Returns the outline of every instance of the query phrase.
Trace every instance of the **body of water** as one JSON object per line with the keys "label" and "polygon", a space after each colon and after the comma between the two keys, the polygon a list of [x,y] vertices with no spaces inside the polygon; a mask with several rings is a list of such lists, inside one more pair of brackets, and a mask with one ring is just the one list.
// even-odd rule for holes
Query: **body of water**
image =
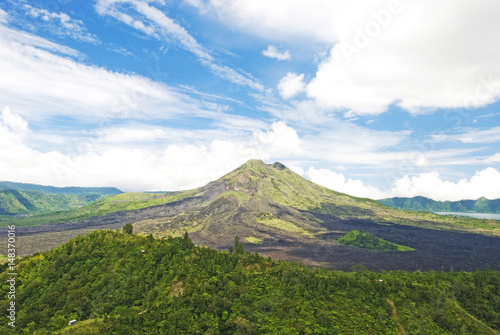
{"label": "body of water", "polygon": [[478,213],[458,212],[434,212],[434,213],[442,215],[466,216],[476,218],[485,219],[489,219],[500,220],[500,214],[492,213]]}

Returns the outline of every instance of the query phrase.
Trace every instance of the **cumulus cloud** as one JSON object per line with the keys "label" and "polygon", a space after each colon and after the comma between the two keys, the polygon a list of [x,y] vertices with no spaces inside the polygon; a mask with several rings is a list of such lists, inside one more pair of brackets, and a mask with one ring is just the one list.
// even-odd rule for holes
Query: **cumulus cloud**
{"label": "cumulus cloud", "polygon": [[190,2],[202,12],[220,20],[234,28],[255,34],[267,40],[300,41],[306,48],[317,41],[330,48],[330,55],[320,62],[315,76],[306,87],[308,96],[314,99],[324,107],[342,110],[350,110],[357,114],[376,114],[384,112],[393,104],[414,113],[442,108],[478,107],[490,104],[498,100],[500,95],[500,47],[498,43],[500,24],[496,14],[500,11],[500,2],[493,0],[422,1],[402,0],[398,1],[368,0],[347,2],[339,0],[330,1],[312,0],[257,0],[251,1],[208,0]]}
{"label": "cumulus cloud", "polygon": [[299,155],[303,153],[300,139],[296,131],[292,128],[286,125],[286,123],[280,121],[272,124],[272,130],[265,132],[258,130],[254,132],[254,137],[261,146],[264,145],[268,148],[266,150],[270,156],[278,158],[283,157]]}
{"label": "cumulus cloud", "polygon": [[[76,150],[72,153],[64,153],[57,151],[43,152],[32,148],[27,144],[26,133],[28,125],[19,115],[14,113],[8,108],[4,108],[0,120],[0,174],[4,180],[33,183],[40,183],[40,179],[46,184],[58,186],[114,186],[126,191],[178,190],[199,187],[229,172],[251,158],[258,158],[268,160],[272,157],[289,158],[300,152],[300,142],[295,131],[283,123],[275,123],[269,126],[267,131],[256,131],[252,136],[236,139],[205,139],[204,143],[196,144],[175,143],[171,142],[164,145],[162,150],[156,151],[146,148],[136,148],[128,146],[101,146],[100,150]],[[129,135],[129,139],[133,138],[139,141],[166,136],[160,129],[149,135],[141,131]],[[112,138],[104,137],[102,140],[112,142]]]}
{"label": "cumulus cloud", "polygon": [[291,56],[289,50],[287,50],[283,52],[279,52],[277,48],[269,44],[268,48],[262,51],[262,54],[267,57],[276,59],[280,61],[283,60],[290,60]]}
{"label": "cumulus cloud", "polygon": [[421,195],[436,200],[444,201],[446,200],[455,201],[465,199],[477,199],[483,196],[490,199],[500,198],[500,171],[490,167],[483,170],[479,171],[470,179],[464,178],[457,182],[453,182],[442,180],[438,172],[431,172],[412,177],[406,176],[396,181],[390,192],[392,196],[400,196],[411,197]]}
{"label": "cumulus cloud", "polygon": [[441,178],[438,172],[423,173],[411,177],[406,175],[395,181],[391,189],[385,190],[381,190],[377,187],[367,185],[360,180],[348,178],[343,174],[327,169],[317,169],[311,167],[303,174],[312,181],[333,190],[355,196],[376,199],[395,197],[409,197],[422,196],[441,201],[455,201],[467,199],[475,200],[481,197],[485,197],[489,199],[496,199],[500,198],[500,172],[491,167],[478,171],[470,179],[464,178],[456,182],[448,181]]}
{"label": "cumulus cloud", "polygon": [[330,42],[335,42],[335,27],[337,20],[341,15],[335,15],[335,1],[311,0],[274,0],[270,1],[264,0],[243,1],[223,0],[190,0],[186,2],[197,8],[204,14],[210,15],[233,28],[241,29],[247,32],[251,32],[265,39],[282,40],[288,41],[300,38],[312,38]]}
{"label": "cumulus cloud", "polygon": [[310,167],[304,174],[312,181],[318,184],[339,192],[348,194],[353,196],[377,199],[383,198],[388,194],[374,187],[366,185],[360,180],[354,180],[350,178],[346,178],[343,173],[338,173],[328,169],[315,169],[314,167]]}
{"label": "cumulus cloud", "polygon": [[283,98],[288,99],[292,97],[305,90],[305,85],[303,81],[304,77],[304,74],[296,75],[298,74],[289,72],[286,76],[281,79],[278,85],[278,89],[279,93]]}
{"label": "cumulus cloud", "polygon": [[2,111],[0,122],[0,145],[3,149],[13,153],[18,146],[18,145],[22,143],[25,137],[29,130],[27,122],[22,119],[19,115],[12,113],[9,107],[5,107]]}
{"label": "cumulus cloud", "polygon": [[28,130],[28,123],[24,120],[19,115],[12,113],[9,107],[5,107],[2,112],[2,117],[3,125],[19,133],[26,133]]}

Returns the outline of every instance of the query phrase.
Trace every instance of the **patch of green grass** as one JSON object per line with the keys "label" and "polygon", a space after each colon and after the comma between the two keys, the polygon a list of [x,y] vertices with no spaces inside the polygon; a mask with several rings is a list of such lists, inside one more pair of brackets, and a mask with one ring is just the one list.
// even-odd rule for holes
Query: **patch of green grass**
{"label": "patch of green grass", "polygon": [[256,221],[265,225],[271,227],[287,231],[287,232],[296,233],[308,236],[308,237],[313,238],[315,235],[291,222],[283,220],[278,217],[273,215],[270,213],[260,213],[256,219]]}
{"label": "patch of green grass", "polygon": [[263,242],[263,240],[253,236],[247,236],[249,237],[245,237],[245,240],[250,243],[255,244],[262,244]]}
{"label": "patch of green grass", "polygon": [[54,335],[69,335],[86,334],[98,332],[99,324],[103,322],[103,317],[98,319],[90,319],[81,321],[77,321],[74,325],[66,327],[58,331],[51,333]]}
{"label": "patch of green grass", "polygon": [[340,244],[345,245],[355,246],[361,248],[370,250],[385,251],[413,251],[414,249],[409,247],[396,244],[385,240],[367,232],[358,230],[353,230],[343,236],[337,240]]}

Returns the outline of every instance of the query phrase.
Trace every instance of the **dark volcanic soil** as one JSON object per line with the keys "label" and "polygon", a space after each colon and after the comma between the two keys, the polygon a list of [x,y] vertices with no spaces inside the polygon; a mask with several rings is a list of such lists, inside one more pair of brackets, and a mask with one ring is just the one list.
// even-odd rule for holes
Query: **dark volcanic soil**
{"label": "dark volcanic soil", "polygon": [[[331,269],[350,270],[352,266],[361,264],[372,270],[407,270],[411,271],[420,270],[443,270],[448,271],[452,269],[456,271],[462,270],[471,271],[478,269],[487,269],[500,270],[500,238],[472,234],[424,229],[408,226],[394,225],[390,226],[380,225],[374,223],[354,220],[347,223],[330,223],[330,229],[340,231],[324,235],[325,242],[321,243],[315,243],[280,241],[277,245],[256,247],[251,245],[246,248],[251,251],[257,251],[261,254],[275,258],[297,261],[301,260],[306,265],[325,267]],[[364,230],[392,242],[414,248],[416,251],[404,252],[391,252],[373,251],[337,244],[331,239],[340,237],[343,233],[355,229]]]}
{"label": "dark volcanic soil", "polygon": [[[400,225],[380,225],[369,221],[353,220],[340,220],[334,216],[321,215],[322,224],[329,232],[322,235],[317,239],[303,238],[299,239],[274,234],[275,242],[270,242],[260,245],[244,244],[247,250],[281,260],[300,261],[306,265],[326,267],[331,269],[350,270],[353,265],[361,264],[372,270],[442,270],[449,271],[452,267],[455,271],[464,270],[489,269],[500,270],[500,238],[448,231],[432,230]],[[127,223],[151,218],[168,217],[174,206],[171,204],[147,208],[134,212],[117,212],[78,223],[52,224],[33,227],[17,227],[17,254],[23,256],[42,251],[46,251],[77,235],[85,234],[96,229],[115,229],[123,227]],[[372,251],[337,244],[335,239],[354,229],[364,230],[389,241],[417,249],[409,252],[388,252]],[[198,244],[203,244],[222,250],[227,250],[233,238],[229,233],[214,244],[206,240],[200,232],[189,234],[193,241]],[[188,208],[193,204],[188,201],[181,201],[174,205]],[[6,234],[6,228],[0,228],[0,234]],[[200,199],[193,198],[189,201],[200,201]]]}

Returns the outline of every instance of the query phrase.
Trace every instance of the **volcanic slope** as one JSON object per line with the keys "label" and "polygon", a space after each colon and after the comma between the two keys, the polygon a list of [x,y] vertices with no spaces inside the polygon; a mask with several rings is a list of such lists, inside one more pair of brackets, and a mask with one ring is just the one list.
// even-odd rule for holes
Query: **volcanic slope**
{"label": "volcanic slope", "polygon": [[[82,233],[78,229],[119,228],[128,223],[133,223],[135,234],[152,234],[156,237],[179,236],[186,231],[194,242],[219,249],[227,249],[238,235],[247,248],[277,258],[301,261],[307,264],[346,269],[356,264],[363,264],[375,269],[437,269],[453,267],[457,269],[471,269],[487,267],[500,268],[498,259],[500,238],[462,233],[466,231],[499,235],[499,221],[471,220],[467,218],[456,219],[427,213],[409,212],[388,208],[373,200],[354,197],[333,191],[306,180],[280,163],[269,165],[260,160],[250,160],[235,170],[199,189],[163,195],[149,195],[146,200],[138,201],[138,194],[127,199],[127,194],[118,195],[92,205],[96,213],[108,213],[74,222],[25,228],[26,244],[37,246],[37,234],[51,234],[56,231]],[[410,252],[377,252],[339,244],[335,240],[351,230],[363,230],[391,242],[416,249]],[[70,221],[72,212],[68,211],[64,221]],[[35,248],[26,253],[44,250]]]}
{"label": "volcanic slope", "polygon": [[497,221],[492,221],[481,229],[467,223],[472,222],[478,224],[485,220],[454,219],[428,213],[422,213],[391,209],[373,200],[351,196],[328,189],[305,179],[278,162],[268,165],[260,160],[251,160],[219,179],[193,192],[180,201],[150,209],[156,212],[153,217],[135,221],[136,232],[160,236],[167,234],[181,235],[184,231],[195,234],[204,242],[216,247],[223,241],[228,245],[232,243],[234,237],[249,238],[255,242],[273,240],[279,238],[306,239],[317,238],[330,231],[325,221],[347,222],[353,219],[382,224],[416,225],[420,227],[448,229],[461,229],[467,231],[497,233],[500,226]]}

